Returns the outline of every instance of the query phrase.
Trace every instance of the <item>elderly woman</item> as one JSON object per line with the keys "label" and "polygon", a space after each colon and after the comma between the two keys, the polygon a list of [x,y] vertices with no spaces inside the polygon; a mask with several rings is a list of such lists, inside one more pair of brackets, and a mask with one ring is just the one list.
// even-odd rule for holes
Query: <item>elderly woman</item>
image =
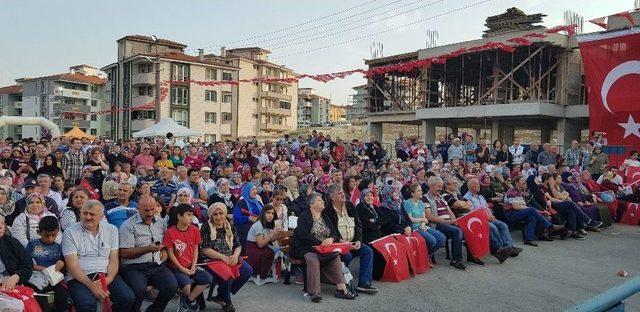
{"label": "elderly woman", "polygon": [[[594,199],[589,192],[589,194],[585,194],[581,191],[584,187],[571,172],[565,172],[560,175],[562,185],[566,190],[569,195],[569,198],[578,205],[585,214],[591,219],[598,221],[602,220],[600,209],[594,204]],[[601,224],[597,227],[591,229],[597,230],[603,226],[603,222],[598,222]],[[603,212],[608,214],[608,210],[604,207],[605,208]]]}
{"label": "elderly woman", "polygon": [[220,202],[225,204],[227,207],[230,219],[232,221],[233,208],[239,200],[230,193],[230,181],[224,178],[220,178],[216,183],[216,187],[214,192],[209,196],[207,204],[210,206],[214,203]]}
{"label": "elderly woman", "polygon": [[343,273],[343,265],[338,256],[333,257],[329,256],[321,262],[318,254],[313,251],[313,247],[319,245],[328,246],[340,240],[339,232],[333,225],[326,215],[322,213],[325,208],[325,204],[320,194],[316,193],[312,193],[309,197],[310,210],[306,210],[299,216],[298,225],[294,233],[294,239],[292,251],[292,257],[295,259],[304,259],[306,262],[306,291],[309,297],[312,302],[318,302],[323,298],[320,296],[321,270],[323,274],[330,282],[337,285],[336,297],[346,299],[355,299],[355,296],[346,287]]}
{"label": "elderly woman", "polygon": [[6,230],[6,226],[4,222],[4,217],[0,217],[0,263],[2,263],[3,269],[0,273],[4,280],[0,284],[0,290],[5,291],[11,291],[18,285],[23,285],[27,283],[33,271],[33,260],[21,243],[16,238],[11,236]]}
{"label": "elderly woman", "polygon": [[[48,212],[45,208],[45,201],[44,196],[39,193],[32,193],[27,198],[27,204],[26,211],[22,213],[14,220],[11,231],[12,236],[16,238],[25,248],[30,240],[40,238],[38,227],[40,220],[44,217],[49,215],[56,216],[52,213]],[[61,243],[61,236],[59,232],[55,242]]]}
{"label": "elderly woman", "polygon": [[85,189],[80,187],[77,188],[71,193],[69,202],[68,203],[68,207],[61,211],[60,216],[60,223],[62,231],[66,230],[70,226],[81,220],[80,219],[80,210],[84,204],[89,200],[90,196],[89,192]]}
{"label": "elderly woman", "polygon": [[178,205],[183,204],[188,205],[192,207],[193,217],[193,223],[198,226],[200,225],[199,216],[202,216],[202,212],[199,205],[193,205],[192,201],[193,197],[193,191],[188,187],[183,187],[178,190],[177,194],[176,201],[173,206],[169,208],[167,226],[170,227],[177,224],[177,214],[175,209]]}
{"label": "elderly woman", "polygon": [[238,234],[238,236],[243,247],[246,247],[246,241],[249,230],[255,221],[256,222],[262,211],[263,205],[259,196],[257,188],[253,183],[249,182],[242,187],[242,197],[233,208],[233,217],[234,225]]}
{"label": "elderly woman", "polygon": [[[13,213],[15,209],[15,201],[10,197],[12,197],[12,193],[10,187],[5,185],[0,185],[0,214],[3,218]],[[3,221],[4,223],[4,218]]]}
{"label": "elderly woman", "polygon": [[396,233],[410,235],[412,222],[407,213],[402,207],[402,198],[399,189],[390,185],[385,186],[381,195],[382,203],[379,210],[378,209],[380,227],[383,235],[396,234]]}
{"label": "elderly woman", "polygon": [[247,281],[253,273],[251,266],[247,262],[243,262],[240,258],[242,248],[237,236],[227,218],[227,207],[222,203],[215,203],[208,208],[208,220],[203,225],[201,232],[202,243],[201,244],[202,258],[222,261],[231,267],[240,264],[239,273],[239,277],[226,280],[208,267],[204,268],[211,273],[216,284],[218,284],[218,295],[214,300],[223,307],[223,311],[234,311],[233,305],[231,301],[231,294],[236,294]]}

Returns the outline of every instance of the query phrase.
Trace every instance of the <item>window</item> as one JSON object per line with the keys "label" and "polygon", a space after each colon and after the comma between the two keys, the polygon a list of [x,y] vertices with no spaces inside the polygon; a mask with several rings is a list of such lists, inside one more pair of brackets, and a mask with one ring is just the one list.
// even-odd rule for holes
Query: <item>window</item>
{"label": "window", "polygon": [[188,88],[184,87],[174,87],[173,89],[172,87],[171,98],[171,103],[175,105],[187,105],[189,100],[188,95],[189,91]]}
{"label": "window", "polygon": [[229,81],[233,80],[232,73],[228,72],[223,72],[222,75],[222,80],[227,81]]}
{"label": "window", "polygon": [[90,134],[95,136],[96,134],[97,136],[97,129],[92,129],[94,128],[90,129]]}
{"label": "window", "polygon": [[231,113],[222,113],[221,116],[222,122],[225,123],[230,123],[232,121],[232,117]]}
{"label": "window", "polygon": [[134,120],[154,119],[155,119],[155,111],[141,110],[139,111],[132,111],[131,115],[131,119]]}
{"label": "window", "polygon": [[215,143],[216,141],[216,135],[214,134],[205,134],[204,137],[204,141],[207,143]]}
{"label": "window", "polygon": [[172,80],[177,81],[185,81],[189,80],[189,67],[188,65],[178,64],[173,64],[172,69]]}
{"label": "window", "polygon": [[258,86],[259,84],[259,82],[253,82],[254,86]]}
{"label": "window", "polygon": [[291,109],[291,103],[286,101],[280,101],[279,104],[279,108],[284,109]]}
{"label": "window", "polygon": [[232,101],[232,94],[228,93],[224,93],[222,96],[222,103],[231,103]]}
{"label": "window", "polygon": [[212,90],[205,90],[205,101],[208,101],[217,102],[217,92]]}
{"label": "window", "polygon": [[253,116],[251,116],[255,119],[257,119],[258,118],[258,114],[253,114]]}
{"label": "window", "polygon": [[206,69],[205,74],[205,78],[208,80],[217,80],[217,69]]}
{"label": "window", "polygon": [[98,87],[94,85],[90,86],[90,91],[96,93],[94,92],[98,92]]}
{"label": "window", "polygon": [[259,99],[255,97],[254,96],[252,100],[254,100],[252,101],[257,103],[258,101],[259,103]]}
{"label": "window", "polygon": [[172,113],[172,117],[177,124],[184,126],[188,126],[188,111],[184,110],[174,110]]}
{"label": "window", "polygon": [[90,118],[91,116],[90,120],[93,121],[97,121],[97,115],[91,115]]}
{"label": "window", "polygon": [[217,124],[217,113],[213,112],[206,112],[205,115],[205,123]]}
{"label": "window", "polygon": [[141,96],[152,96],[153,94],[153,86],[141,86],[139,87],[138,88],[138,94]]}
{"label": "window", "polygon": [[0,116],[4,116],[4,108],[2,107],[0,107]]}
{"label": "window", "polygon": [[138,65],[138,73],[149,73],[153,72],[153,64],[151,63],[141,63],[139,64]]}
{"label": "window", "polygon": [[254,70],[255,69],[259,69],[259,66],[257,65],[253,65]]}
{"label": "window", "polygon": [[98,101],[96,100],[91,100],[91,106],[93,107],[97,107],[98,105]]}

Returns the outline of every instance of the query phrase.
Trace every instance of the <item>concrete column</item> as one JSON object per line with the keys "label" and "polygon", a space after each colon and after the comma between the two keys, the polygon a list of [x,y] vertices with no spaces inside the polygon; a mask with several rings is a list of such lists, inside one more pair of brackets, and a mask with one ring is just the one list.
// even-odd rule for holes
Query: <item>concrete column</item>
{"label": "concrete column", "polygon": [[378,141],[382,142],[382,123],[378,122],[369,122],[368,125],[368,140],[371,136],[375,136],[375,137]]}
{"label": "concrete column", "polygon": [[552,128],[547,126],[543,126],[541,129],[541,142],[542,144],[546,143],[550,143],[551,141]]}
{"label": "concrete column", "polygon": [[490,139],[492,142],[492,143],[496,140],[500,139],[501,135],[500,133],[499,122],[498,120],[494,119],[491,124],[491,135]]}
{"label": "concrete column", "polygon": [[580,140],[580,126],[578,122],[566,118],[558,119],[557,126],[557,144],[564,147],[562,150],[566,149],[570,145],[572,140]]}
{"label": "concrete column", "polygon": [[432,144],[435,142],[436,138],[436,125],[435,121],[431,120],[422,120],[419,134],[420,136],[423,140],[425,144]]}
{"label": "concrete column", "polygon": [[506,126],[502,128],[503,132],[503,135],[501,139],[503,143],[507,143],[507,145],[511,145],[513,142],[515,135],[515,127],[511,126]]}

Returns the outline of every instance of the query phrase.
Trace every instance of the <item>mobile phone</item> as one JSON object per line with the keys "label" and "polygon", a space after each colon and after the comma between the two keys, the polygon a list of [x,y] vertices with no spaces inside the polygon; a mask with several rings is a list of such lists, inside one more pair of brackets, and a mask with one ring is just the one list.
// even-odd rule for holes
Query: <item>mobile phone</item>
{"label": "mobile phone", "polygon": [[161,242],[160,241],[156,241],[154,244],[157,246],[161,245]]}

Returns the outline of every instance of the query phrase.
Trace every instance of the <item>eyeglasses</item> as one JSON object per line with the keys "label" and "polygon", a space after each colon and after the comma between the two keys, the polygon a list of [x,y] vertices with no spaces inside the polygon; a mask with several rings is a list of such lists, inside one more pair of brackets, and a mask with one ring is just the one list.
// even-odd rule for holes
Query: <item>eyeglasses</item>
{"label": "eyeglasses", "polygon": [[190,195],[186,194],[180,194],[177,196],[182,197],[187,197]]}

